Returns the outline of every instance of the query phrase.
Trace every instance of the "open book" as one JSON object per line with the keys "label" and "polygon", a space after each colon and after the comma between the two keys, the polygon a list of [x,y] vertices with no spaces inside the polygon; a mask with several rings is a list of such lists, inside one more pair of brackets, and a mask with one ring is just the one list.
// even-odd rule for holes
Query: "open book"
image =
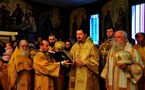
{"label": "open book", "polygon": [[52,51],[49,51],[50,56],[51,56],[57,61],[55,62],[59,62],[65,60],[69,60],[69,62],[72,62],[73,61],[68,55],[65,51],[56,52]]}

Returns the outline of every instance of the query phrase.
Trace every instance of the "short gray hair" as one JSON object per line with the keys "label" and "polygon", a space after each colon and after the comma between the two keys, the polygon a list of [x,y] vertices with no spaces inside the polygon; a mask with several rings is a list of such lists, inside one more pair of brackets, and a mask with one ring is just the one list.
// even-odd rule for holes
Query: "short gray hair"
{"label": "short gray hair", "polygon": [[115,32],[121,32],[122,33],[124,38],[128,38],[127,33],[126,32],[122,30],[119,30]]}

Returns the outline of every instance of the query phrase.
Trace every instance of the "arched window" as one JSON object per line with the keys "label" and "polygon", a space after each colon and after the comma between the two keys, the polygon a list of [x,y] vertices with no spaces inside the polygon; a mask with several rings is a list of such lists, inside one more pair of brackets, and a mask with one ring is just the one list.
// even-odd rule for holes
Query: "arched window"
{"label": "arched window", "polygon": [[91,15],[90,18],[90,36],[92,39],[94,43],[94,44],[99,45],[99,14],[93,14],[95,15]]}
{"label": "arched window", "polygon": [[135,39],[135,34],[139,32],[145,32],[145,3],[140,4],[134,5],[132,7],[132,27],[131,25],[132,29],[132,38]]}

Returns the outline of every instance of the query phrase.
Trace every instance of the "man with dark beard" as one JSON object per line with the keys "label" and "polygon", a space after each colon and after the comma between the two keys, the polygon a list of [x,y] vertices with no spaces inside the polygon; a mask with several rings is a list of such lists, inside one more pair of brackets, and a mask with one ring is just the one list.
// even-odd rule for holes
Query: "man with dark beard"
{"label": "man with dark beard", "polygon": [[[49,47],[48,51],[55,51],[55,47],[54,47],[56,40],[57,42],[55,35],[51,34],[48,36]],[[61,85],[59,85],[60,79],[61,78],[55,77],[54,78],[54,84],[55,88],[54,86],[55,90],[61,90],[61,86],[60,88]]]}
{"label": "man with dark beard", "polygon": [[79,29],[76,31],[76,35],[77,41],[72,47],[69,53],[70,57],[72,58],[74,63],[72,64],[75,64],[71,67],[69,81],[69,85],[68,90],[100,90],[99,85],[98,77],[99,71],[99,55],[97,49],[97,48],[94,44],[92,40],[88,35],[87,37],[87,33],[85,29]]}
{"label": "man with dark beard", "polygon": [[[106,85],[107,90],[138,90],[137,83],[138,81],[141,77],[143,73],[143,68],[144,66],[137,50],[133,48],[131,44],[129,43],[127,39],[127,35],[125,31],[119,30],[120,31],[116,31],[114,35],[114,40],[113,45],[110,50],[108,54],[107,61],[103,70],[101,74],[101,77],[105,79]],[[125,62],[120,63],[118,63],[122,61],[122,60]]]}
{"label": "man with dark beard", "polygon": [[50,45],[49,50],[50,51],[54,51],[54,45],[57,40],[55,36],[56,35],[50,34],[48,37],[49,47]]}
{"label": "man with dark beard", "polygon": [[29,49],[28,42],[24,39],[25,40],[21,40],[19,43],[18,48],[17,46],[13,53],[9,61],[8,66],[8,81],[9,79],[8,83],[9,89],[7,90],[11,90],[13,88],[15,90],[31,90],[31,81],[30,83],[31,78],[30,74],[30,70],[32,70],[32,61],[29,57]]}

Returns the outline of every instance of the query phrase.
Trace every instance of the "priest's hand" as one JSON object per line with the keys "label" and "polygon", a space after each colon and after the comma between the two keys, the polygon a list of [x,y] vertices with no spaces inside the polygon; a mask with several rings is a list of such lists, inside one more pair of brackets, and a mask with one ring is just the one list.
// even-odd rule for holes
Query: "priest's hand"
{"label": "priest's hand", "polygon": [[68,61],[70,60],[64,60],[60,62],[62,63],[60,64],[64,65],[68,65],[73,64]]}
{"label": "priest's hand", "polygon": [[125,64],[117,63],[117,66],[121,68],[122,69],[127,69],[129,67]]}
{"label": "priest's hand", "polygon": [[82,67],[84,65],[82,61],[80,60],[75,60],[75,64],[80,67]]}
{"label": "priest's hand", "polygon": [[76,62],[74,61],[70,64],[73,66],[75,66]]}

